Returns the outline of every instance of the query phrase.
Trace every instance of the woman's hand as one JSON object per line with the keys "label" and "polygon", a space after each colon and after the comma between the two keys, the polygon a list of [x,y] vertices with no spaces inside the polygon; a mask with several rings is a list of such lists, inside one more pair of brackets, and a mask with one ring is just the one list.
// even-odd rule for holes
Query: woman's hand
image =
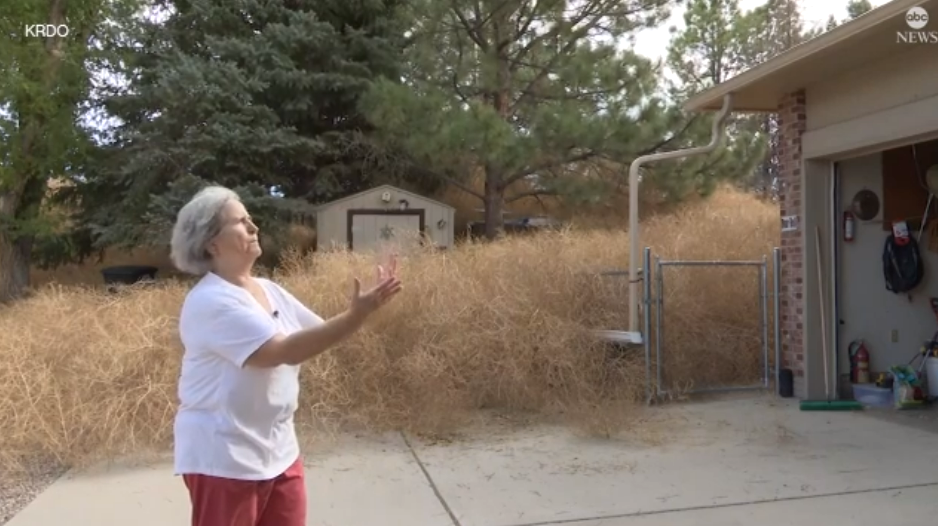
{"label": "woman's hand", "polygon": [[358,278],[354,278],[354,289],[351,301],[350,310],[353,315],[364,318],[371,314],[389,301],[402,290],[402,284],[397,275],[397,257],[392,255],[388,266],[378,265],[376,270],[377,284],[365,292],[361,292],[361,283]]}

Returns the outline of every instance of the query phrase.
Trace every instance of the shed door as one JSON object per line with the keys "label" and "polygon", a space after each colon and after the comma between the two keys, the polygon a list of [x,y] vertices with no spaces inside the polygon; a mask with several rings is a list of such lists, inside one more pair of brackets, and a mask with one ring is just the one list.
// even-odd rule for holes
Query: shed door
{"label": "shed door", "polygon": [[351,235],[350,241],[353,250],[357,252],[390,250],[398,252],[405,252],[419,245],[420,239],[420,217],[416,215],[356,214],[352,216]]}

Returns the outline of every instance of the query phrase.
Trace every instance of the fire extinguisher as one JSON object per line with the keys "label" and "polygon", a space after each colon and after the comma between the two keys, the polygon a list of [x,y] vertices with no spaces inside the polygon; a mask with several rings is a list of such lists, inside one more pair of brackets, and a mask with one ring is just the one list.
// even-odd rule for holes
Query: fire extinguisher
{"label": "fire extinguisher", "polygon": [[856,340],[850,344],[848,351],[851,362],[851,382],[857,384],[864,384],[870,382],[870,355],[863,341],[861,340]]}
{"label": "fire extinguisher", "polygon": [[850,211],[844,211],[844,241],[848,242],[852,242],[854,240],[855,230],[855,218],[854,214]]}

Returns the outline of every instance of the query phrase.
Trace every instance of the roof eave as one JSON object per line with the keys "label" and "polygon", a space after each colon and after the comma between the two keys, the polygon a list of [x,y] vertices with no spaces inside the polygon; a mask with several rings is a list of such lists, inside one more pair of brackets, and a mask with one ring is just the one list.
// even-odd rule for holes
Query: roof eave
{"label": "roof eave", "polygon": [[[724,82],[691,96],[683,105],[684,110],[691,112],[716,111],[722,107],[722,100],[725,95],[731,93],[740,93],[766,77],[784,68],[794,67],[802,60],[821,51],[828,50],[836,47],[845,41],[902,15],[910,8],[925,3],[923,0],[893,0],[810,40],[797,45],[774,57]],[[770,103],[750,105],[748,111],[765,113],[777,111],[776,100]],[[747,111],[746,106],[733,107],[733,111]]]}

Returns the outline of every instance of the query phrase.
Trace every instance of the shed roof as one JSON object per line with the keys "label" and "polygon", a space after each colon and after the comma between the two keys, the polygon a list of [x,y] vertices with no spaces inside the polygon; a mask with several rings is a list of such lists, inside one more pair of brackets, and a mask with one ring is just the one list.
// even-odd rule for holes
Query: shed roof
{"label": "shed roof", "polygon": [[721,109],[724,95],[733,93],[733,111],[775,112],[782,96],[824,79],[855,68],[865,63],[910,49],[913,44],[897,42],[898,33],[911,30],[905,20],[905,14],[912,7],[919,6],[938,17],[938,0],[893,0],[806,42],[800,44],[724,82],[690,97],[683,106],[687,111],[713,111]]}
{"label": "shed roof", "polygon": [[453,206],[442,202],[401,188],[388,184],[383,184],[360,192],[319,205],[314,207],[314,212],[319,212],[340,203],[351,200],[364,195],[381,191],[388,190],[407,195],[421,200],[428,201],[448,209],[455,210]]}

